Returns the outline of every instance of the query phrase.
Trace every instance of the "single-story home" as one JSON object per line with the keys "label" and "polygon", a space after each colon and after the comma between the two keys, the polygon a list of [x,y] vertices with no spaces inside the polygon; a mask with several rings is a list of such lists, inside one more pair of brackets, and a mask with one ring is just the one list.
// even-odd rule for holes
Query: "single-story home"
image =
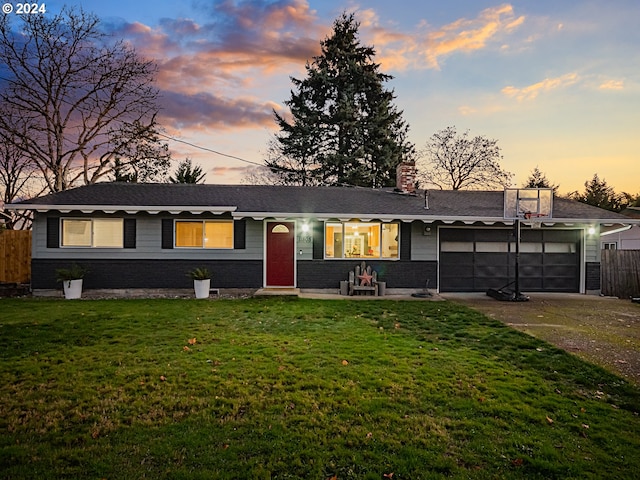
{"label": "single-story home", "polygon": [[[521,291],[528,292],[597,292],[600,288],[600,229],[636,224],[640,221],[560,197],[547,199],[543,213],[507,214],[513,195],[523,191],[472,191],[414,190],[410,173],[398,170],[398,188],[381,189],[326,187],[245,185],[102,183],[85,186],[5,206],[9,209],[33,211],[32,289],[34,293],[57,288],[55,270],[76,263],[90,270],[85,279],[85,289],[135,289],[190,288],[191,282],[186,273],[195,267],[206,267],[213,273],[211,287],[258,289],[264,287],[337,290],[350,271],[363,260],[377,271],[380,280],[386,281],[387,291],[431,289],[438,292],[479,291],[502,287],[514,280],[514,263],[518,252]],[[514,235],[516,223],[521,234],[519,243]]]}
{"label": "single-story home", "polygon": [[[640,250],[640,225],[626,225],[621,227],[605,229],[601,233],[601,245],[602,249],[613,250]],[[640,219],[640,207],[628,207],[620,214],[636,219]]]}

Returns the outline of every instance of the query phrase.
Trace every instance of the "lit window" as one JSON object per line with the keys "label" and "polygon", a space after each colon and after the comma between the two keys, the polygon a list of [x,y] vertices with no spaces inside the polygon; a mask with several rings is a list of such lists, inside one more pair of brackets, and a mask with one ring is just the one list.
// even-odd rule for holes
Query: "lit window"
{"label": "lit window", "polygon": [[123,248],[123,219],[62,219],[62,240],[61,245],[65,247],[86,247],[109,248]]}
{"label": "lit window", "polygon": [[384,223],[382,226],[382,258],[398,258],[399,254],[398,249],[399,227],[398,223]]}
{"label": "lit window", "polygon": [[194,248],[227,249],[233,249],[233,221],[176,221],[175,226],[175,247]]}
{"label": "lit window", "polygon": [[343,258],[343,242],[342,223],[327,223],[325,227],[325,256],[328,258]]}
{"label": "lit window", "polygon": [[398,258],[398,236],[399,228],[398,224],[392,223],[368,222],[330,222],[325,224],[325,258]]}
{"label": "lit window", "polygon": [[205,238],[204,247],[208,248],[229,249],[233,249],[233,224],[232,220],[227,222],[205,222]]}
{"label": "lit window", "polygon": [[85,247],[91,247],[91,220],[78,220],[62,219],[62,246]]}
{"label": "lit window", "polygon": [[175,223],[176,231],[176,247],[203,247],[203,222],[186,222],[180,221]]}
{"label": "lit window", "polygon": [[119,248],[123,247],[123,219],[93,219],[93,247]]}

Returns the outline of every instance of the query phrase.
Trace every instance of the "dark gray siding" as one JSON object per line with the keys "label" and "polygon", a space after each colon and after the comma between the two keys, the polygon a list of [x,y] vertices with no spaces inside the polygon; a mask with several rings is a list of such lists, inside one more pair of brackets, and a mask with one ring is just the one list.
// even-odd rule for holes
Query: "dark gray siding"
{"label": "dark gray siding", "polygon": [[586,265],[586,279],[585,277],[586,287],[585,285],[586,290],[601,290],[601,264],[597,262],[587,262]]}
{"label": "dark gray siding", "polygon": [[[158,260],[138,259],[133,261],[96,259],[98,260],[80,260],[75,262],[89,270],[84,280],[83,288],[92,289],[164,288],[189,288],[193,286],[193,282],[187,275],[190,270],[199,267],[207,267],[212,273],[211,287],[216,288],[262,288],[262,274],[263,264],[261,260],[256,261],[246,260],[239,261],[227,260],[194,261],[184,260]],[[51,289],[60,287],[55,278],[55,270],[59,268],[68,268],[70,264],[68,260],[32,259],[32,289]]]}
{"label": "dark gray siding", "polygon": [[[437,283],[437,261],[383,261],[367,260],[367,264],[377,271],[379,280],[386,282],[388,288],[408,288],[419,289],[424,288],[429,280],[429,288],[435,288]],[[330,288],[339,288],[340,282],[348,279],[348,272],[361,263],[358,261],[318,260],[299,261],[297,265],[298,288],[317,288],[321,289]]]}

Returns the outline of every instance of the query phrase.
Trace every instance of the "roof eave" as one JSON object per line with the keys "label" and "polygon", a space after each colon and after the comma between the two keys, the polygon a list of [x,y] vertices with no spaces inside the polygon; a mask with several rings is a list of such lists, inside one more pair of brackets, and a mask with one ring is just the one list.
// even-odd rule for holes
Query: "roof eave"
{"label": "roof eave", "polygon": [[152,214],[157,214],[161,212],[167,212],[172,214],[187,213],[197,214],[208,213],[219,214],[233,212],[238,208],[235,206],[190,206],[168,205],[155,205],[151,206],[137,205],[54,205],[32,204],[7,204],[4,209],[11,210],[16,210],[43,212],[56,211],[63,213],[68,213],[74,211],[79,211],[83,213],[91,213],[96,212],[113,213],[119,211],[123,211],[129,214],[133,214],[141,212]]}

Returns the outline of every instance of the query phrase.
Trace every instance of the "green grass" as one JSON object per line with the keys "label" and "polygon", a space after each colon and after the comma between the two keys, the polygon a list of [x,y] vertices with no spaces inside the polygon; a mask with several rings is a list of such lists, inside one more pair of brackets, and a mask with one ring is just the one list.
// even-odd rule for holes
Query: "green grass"
{"label": "green grass", "polygon": [[214,479],[218,478],[277,479],[293,478],[316,479],[392,479],[487,478],[567,479],[634,478],[640,470],[640,391],[614,375],[468,309],[449,302],[339,301],[269,299],[237,300],[92,300],[73,301],[22,299],[0,300],[0,478]]}

